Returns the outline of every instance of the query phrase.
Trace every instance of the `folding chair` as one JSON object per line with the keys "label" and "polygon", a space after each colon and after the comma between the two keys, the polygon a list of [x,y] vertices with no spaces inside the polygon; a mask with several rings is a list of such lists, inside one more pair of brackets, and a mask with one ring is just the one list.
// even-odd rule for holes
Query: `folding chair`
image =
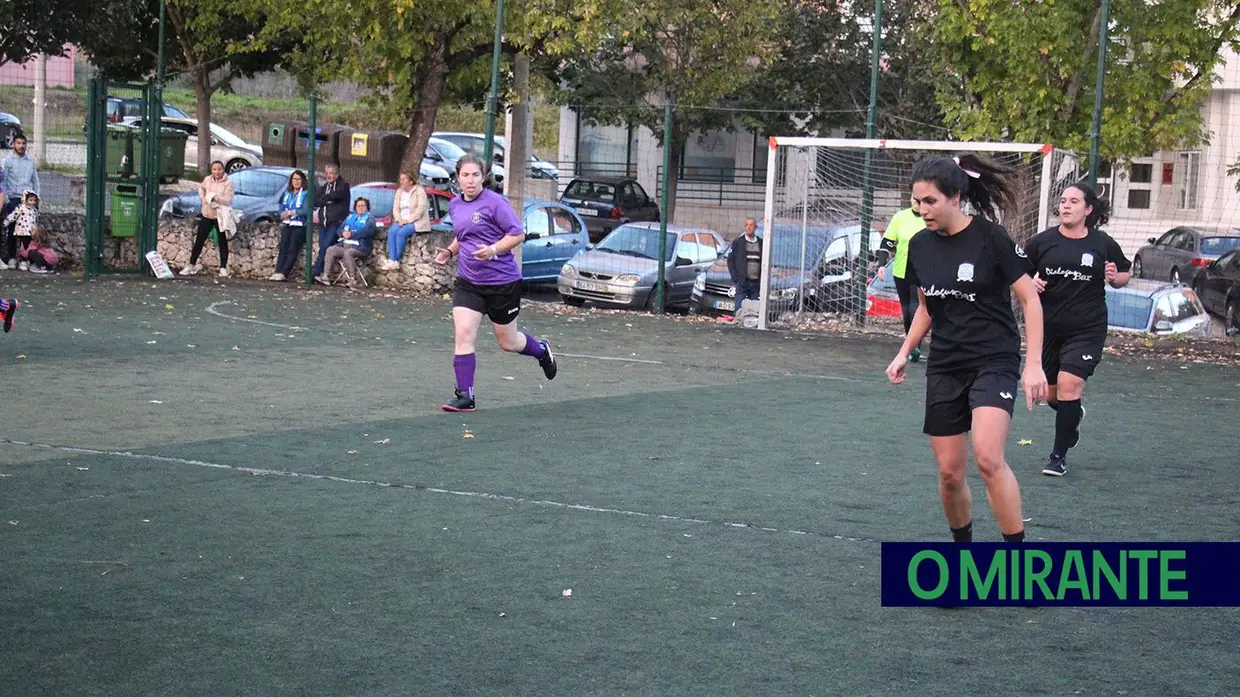
{"label": "folding chair", "polygon": [[[337,285],[343,278],[346,285],[349,280],[352,280],[345,264],[342,260],[338,262],[339,272],[334,280],[332,280],[332,285]],[[359,263],[358,274],[358,279],[364,287],[369,288],[370,286],[364,274],[361,269]]]}

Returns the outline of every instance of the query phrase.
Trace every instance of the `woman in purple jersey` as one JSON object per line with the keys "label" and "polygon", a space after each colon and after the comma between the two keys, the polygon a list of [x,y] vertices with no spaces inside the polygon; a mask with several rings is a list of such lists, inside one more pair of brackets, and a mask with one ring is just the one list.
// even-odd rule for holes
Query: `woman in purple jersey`
{"label": "woman in purple jersey", "polygon": [[453,297],[453,315],[455,330],[454,370],[456,378],[455,397],[441,407],[446,411],[473,411],[476,406],[473,385],[476,366],[475,351],[478,331],[484,314],[490,319],[495,336],[504,351],[521,353],[536,358],[548,379],[554,379],[557,372],[556,362],[549,343],[518,331],[516,321],[520,306],[521,270],[512,250],[524,242],[524,233],[519,219],[505,198],[483,186],[482,161],[471,153],[457,161],[456,171],[461,194],[450,201],[450,211],[455,239],[447,249],[437,249],[436,263],[447,264],[453,255],[460,255]]}

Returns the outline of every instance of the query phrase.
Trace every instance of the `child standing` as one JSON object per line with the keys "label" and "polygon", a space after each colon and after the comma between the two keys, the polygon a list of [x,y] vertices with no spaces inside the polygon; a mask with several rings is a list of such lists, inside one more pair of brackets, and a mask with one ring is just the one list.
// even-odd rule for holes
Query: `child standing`
{"label": "child standing", "polygon": [[[27,248],[37,223],[39,197],[34,191],[26,190],[22,198],[22,204],[11,211],[1,224],[6,227],[13,225],[13,232],[8,239],[7,257],[10,261],[10,269],[18,258],[18,243],[20,239],[22,250]],[[28,270],[28,262],[23,260],[16,266],[21,270]]]}
{"label": "child standing", "polygon": [[48,236],[45,229],[41,227],[35,227],[28,246],[20,252],[23,266],[28,264],[30,272],[41,274],[52,273],[58,261],[58,254],[49,244]]}

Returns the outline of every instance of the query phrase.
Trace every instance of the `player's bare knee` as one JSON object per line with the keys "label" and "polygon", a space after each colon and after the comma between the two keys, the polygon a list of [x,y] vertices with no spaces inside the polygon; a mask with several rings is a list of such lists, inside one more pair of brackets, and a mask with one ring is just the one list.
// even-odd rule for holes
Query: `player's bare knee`
{"label": "player's bare knee", "polygon": [[1056,390],[1056,396],[1058,401],[1071,401],[1080,399],[1085,382],[1080,378],[1074,375],[1064,374],[1059,379]]}
{"label": "player's bare knee", "polygon": [[958,489],[964,486],[966,482],[966,466],[964,462],[958,463],[940,464],[938,470],[940,486],[947,489],[952,490]]}
{"label": "player's bare knee", "polygon": [[975,459],[979,472],[983,479],[988,479],[1001,473],[1007,466],[1001,450],[992,450],[988,448],[975,450]]}

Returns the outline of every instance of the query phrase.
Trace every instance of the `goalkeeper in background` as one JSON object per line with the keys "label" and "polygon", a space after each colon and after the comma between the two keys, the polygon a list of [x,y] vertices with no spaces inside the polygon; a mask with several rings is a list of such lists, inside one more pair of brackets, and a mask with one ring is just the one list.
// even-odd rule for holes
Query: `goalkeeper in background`
{"label": "goalkeeper in background", "polygon": [[[876,252],[878,267],[876,274],[880,280],[884,277],[886,264],[893,255],[894,261],[892,272],[902,312],[904,331],[908,334],[917,306],[917,297],[915,291],[905,277],[909,241],[919,232],[925,228],[918,210],[913,206],[898,211],[889,222],[884,233],[881,248]],[[919,361],[921,354],[920,344],[908,356],[909,361],[914,362]]]}

